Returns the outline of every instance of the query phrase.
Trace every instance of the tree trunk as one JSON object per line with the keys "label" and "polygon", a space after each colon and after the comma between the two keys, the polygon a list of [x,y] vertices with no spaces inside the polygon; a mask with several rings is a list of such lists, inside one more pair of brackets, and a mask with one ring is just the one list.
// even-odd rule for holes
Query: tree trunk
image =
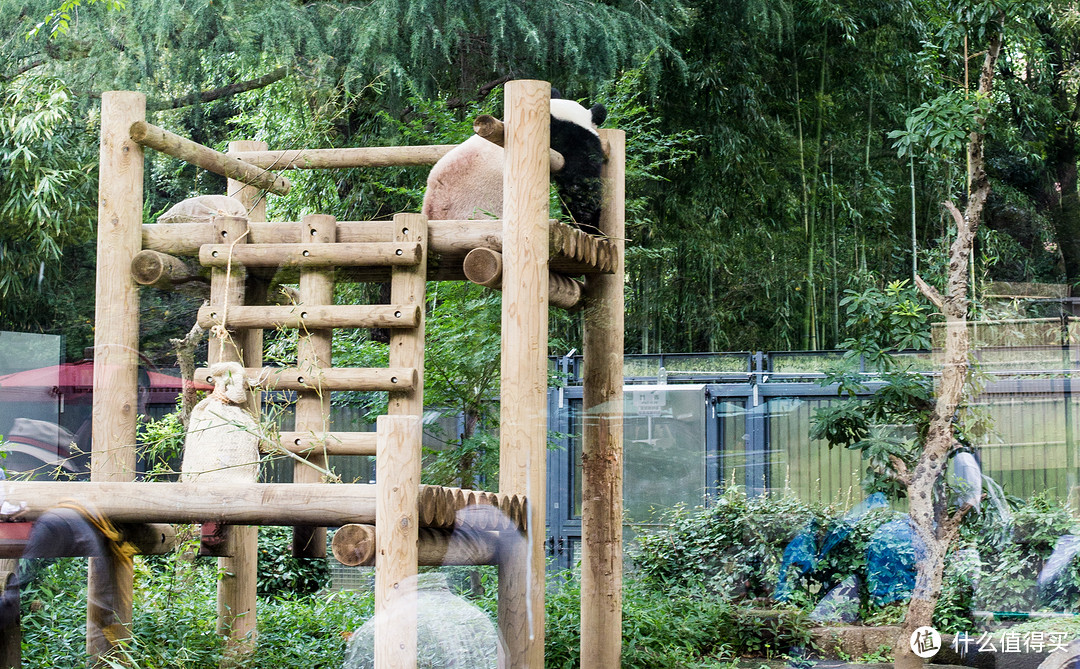
{"label": "tree trunk", "polygon": [[[917,569],[915,587],[900,636],[894,648],[896,669],[918,669],[924,662],[911,648],[910,642],[916,629],[931,624],[934,610],[941,593],[945,557],[958,532],[961,521],[970,507],[966,506],[949,515],[942,500],[935,500],[934,488],[945,469],[946,462],[955,442],[955,422],[965,399],[964,394],[970,344],[967,325],[969,275],[968,264],[981,214],[990,190],[983,153],[983,131],[986,118],[979,118],[976,130],[969,135],[968,161],[971,190],[965,212],[961,213],[952,202],[944,203],[957,226],[957,235],[951,247],[946,289],[944,296],[915,274],[915,280],[920,289],[946,317],[946,332],[943,366],[934,409],[924,446],[912,473],[899,458],[892,458],[899,479],[906,484],[909,502],[909,513],[916,543]],[[989,97],[1000,44],[1003,15],[998,16],[998,30],[992,32],[980,75],[979,93]]]}

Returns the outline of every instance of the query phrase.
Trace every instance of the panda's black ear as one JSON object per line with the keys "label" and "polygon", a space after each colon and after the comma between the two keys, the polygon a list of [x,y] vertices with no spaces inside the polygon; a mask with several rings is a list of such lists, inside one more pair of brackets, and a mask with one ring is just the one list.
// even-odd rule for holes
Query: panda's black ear
{"label": "panda's black ear", "polygon": [[598,127],[603,124],[607,117],[607,111],[605,106],[601,104],[596,104],[590,109],[593,124]]}
{"label": "panda's black ear", "polygon": [[557,88],[553,87],[551,88],[550,99],[563,99],[561,92]]}

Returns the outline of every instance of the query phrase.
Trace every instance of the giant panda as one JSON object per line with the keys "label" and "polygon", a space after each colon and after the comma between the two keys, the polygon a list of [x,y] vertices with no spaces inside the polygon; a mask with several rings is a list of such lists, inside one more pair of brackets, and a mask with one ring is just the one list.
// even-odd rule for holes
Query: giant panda
{"label": "giant panda", "polygon": [[[589,109],[572,100],[562,99],[554,89],[550,103],[551,123],[551,148],[559,152],[565,159],[564,169],[552,175],[561,200],[572,219],[581,230],[597,235],[602,199],[600,173],[605,158],[597,129],[606,119],[607,109],[598,103]],[[433,167],[429,175],[422,210],[429,220],[458,220],[502,217],[503,161],[504,149],[475,134],[441,158]]]}

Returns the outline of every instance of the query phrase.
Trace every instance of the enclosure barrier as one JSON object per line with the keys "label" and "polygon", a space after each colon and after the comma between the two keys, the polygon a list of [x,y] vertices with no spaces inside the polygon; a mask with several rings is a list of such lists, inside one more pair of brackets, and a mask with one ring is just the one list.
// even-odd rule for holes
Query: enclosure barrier
{"label": "enclosure barrier", "polygon": [[[618,667],[621,635],[621,427],[624,139],[621,131],[601,130],[608,158],[603,174],[606,195],[599,239],[548,218],[549,174],[563,165],[563,157],[549,148],[549,83],[517,80],[506,85],[505,123],[478,118],[478,133],[505,146],[504,220],[430,221],[418,214],[398,214],[390,221],[340,221],[321,213],[297,222],[265,222],[265,193],[286,194],[290,180],[266,170],[431,165],[453,147],[437,146],[270,151],[263,142],[232,142],[226,155],[147,123],[143,94],[107,91],[102,98],[92,469],[90,483],[7,482],[7,499],[28,501],[27,521],[73,496],[117,523],[132,523],[146,552],[159,552],[170,542],[149,523],[216,523],[227,543],[220,561],[219,629],[230,637],[229,650],[244,653],[255,640],[255,525],[294,525],[294,550],[306,557],[325,555],[325,526],[340,526],[332,549],[343,563],[376,566],[376,667],[414,669],[416,665],[415,591],[399,586],[427,564],[498,564],[500,629],[507,645],[505,667],[538,669],[543,666],[544,635],[547,336],[549,306],[584,309],[586,384],[584,444],[585,484],[582,615],[582,666]],[[198,313],[198,323],[214,329],[208,362],[237,361],[262,389],[296,390],[296,429],[279,434],[280,448],[299,457],[291,484],[135,483],[139,285],[170,289],[192,283],[202,272],[188,257],[210,270],[209,302]],[[420,485],[426,281],[468,278],[503,291],[499,493]],[[249,209],[247,218],[219,216],[209,224],[142,224],[143,145],[228,177],[228,191]],[[390,327],[389,365],[378,369],[333,368],[330,345],[334,328]],[[373,390],[389,392],[388,415],[379,417],[375,434],[329,430],[330,391]],[[375,484],[328,484],[320,476],[330,454],[375,455],[379,467]],[[334,280],[391,281],[391,305],[333,305]],[[299,331],[296,367],[262,367],[262,330],[287,327]],[[91,594],[112,586],[131,597],[132,570],[112,564],[112,584],[90,583]],[[299,283],[295,302],[270,304],[267,287],[273,280]],[[392,606],[411,612],[411,621],[385,630],[377,616]],[[497,508],[502,514],[476,515],[462,528],[459,512],[473,506]],[[0,540],[0,556],[18,553],[17,541]],[[101,656],[111,648],[87,643],[90,654]],[[521,532],[525,543],[503,541]],[[130,625],[130,606],[119,617]]]}

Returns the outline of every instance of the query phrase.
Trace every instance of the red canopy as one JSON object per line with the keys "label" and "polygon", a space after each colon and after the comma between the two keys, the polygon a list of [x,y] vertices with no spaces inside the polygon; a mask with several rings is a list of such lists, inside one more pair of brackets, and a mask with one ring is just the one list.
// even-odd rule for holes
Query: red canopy
{"label": "red canopy", "polygon": [[[0,376],[0,399],[11,401],[33,401],[65,394],[93,393],[93,361],[82,361],[74,363],[66,363]],[[153,371],[145,371],[149,379],[151,392],[167,394],[173,397],[182,390],[182,381],[180,377]],[[200,390],[212,390],[213,386],[196,380],[195,387]]]}

